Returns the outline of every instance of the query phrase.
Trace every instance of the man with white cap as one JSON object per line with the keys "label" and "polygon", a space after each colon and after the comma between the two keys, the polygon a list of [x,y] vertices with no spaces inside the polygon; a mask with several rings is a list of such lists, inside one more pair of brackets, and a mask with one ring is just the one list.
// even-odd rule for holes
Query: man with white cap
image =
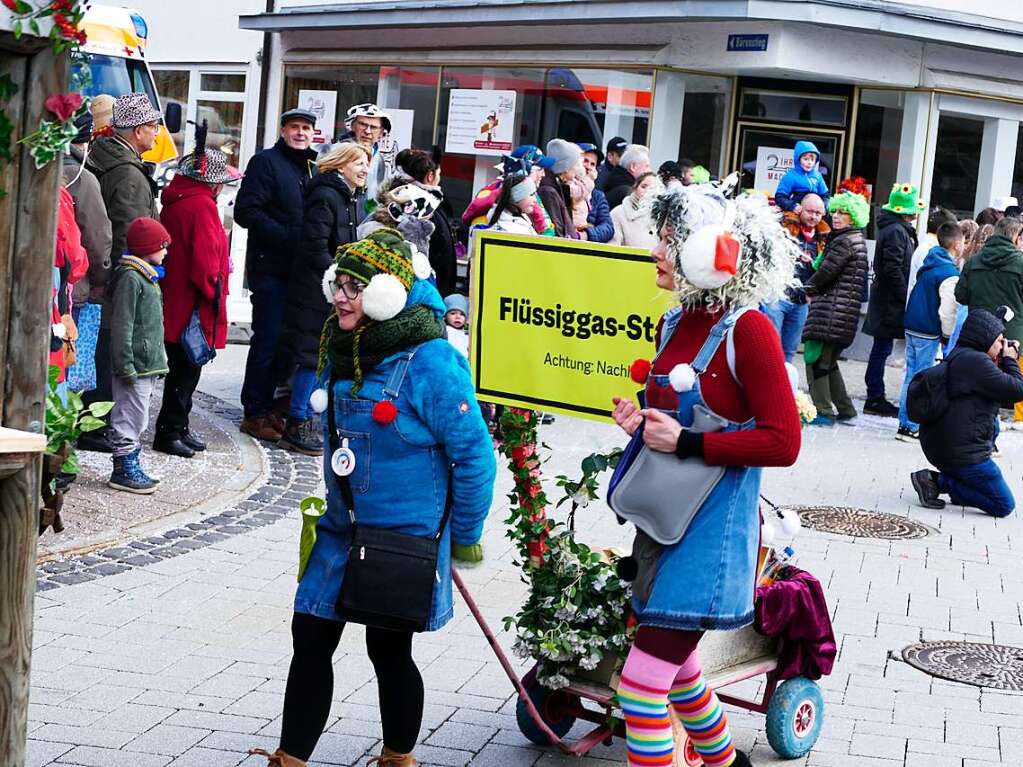
{"label": "man with white cap", "polygon": [[338,138],[338,142],[352,141],[360,144],[368,149],[372,155],[366,193],[367,207],[371,208],[377,196],[378,187],[385,181],[394,175],[399,148],[395,139],[391,136],[392,124],[388,113],[375,104],[363,103],[351,107],[347,113],[345,123],[347,131]]}
{"label": "man with white cap", "polygon": [[[112,122],[113,134],[95,139],[85,164],[97,177],[111,227],[110,263],[117,263],[125,251],[129,224],[141,217],[157,218],[156,184],[152,177],[152,165],[143,162],[142,155],[154,146],[163,116],[151,103],[145,93],[130,93],[117,98],[113,103]],[[96,370],[96,388],[82,396],[85,404],[112,400],[109,315],[112,284],[107,284],[95,356]],[[91,432],[78,441],[78,446],[82,449],[113,452],[105,429]]]}

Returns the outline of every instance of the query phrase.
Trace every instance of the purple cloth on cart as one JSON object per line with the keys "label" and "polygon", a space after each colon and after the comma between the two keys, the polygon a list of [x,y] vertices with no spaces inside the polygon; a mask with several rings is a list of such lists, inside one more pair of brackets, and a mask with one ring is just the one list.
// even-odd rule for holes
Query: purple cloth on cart
{"label": "purple cloth on cart", "polygon": [[758,632],[768,637],[780,637],[782,641],[777,673],[781,680],[801,676],[814,680],[831,673],[837,651],[830,615],[821,584],[812,574],[791,566],[785,569],[783,578],[769,586],[756,588],[755,628]]}

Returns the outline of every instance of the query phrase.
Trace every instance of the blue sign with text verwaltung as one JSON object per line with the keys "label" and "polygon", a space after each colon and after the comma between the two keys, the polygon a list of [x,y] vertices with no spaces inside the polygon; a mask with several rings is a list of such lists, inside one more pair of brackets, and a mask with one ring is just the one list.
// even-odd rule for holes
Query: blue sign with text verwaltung
{"label": "blue sign with text verwaltung", "polygon": [[728,36],[727,47],[727,51],[732,52],[763,52],[767,50],[768,46],[769,34],[733,34]]}

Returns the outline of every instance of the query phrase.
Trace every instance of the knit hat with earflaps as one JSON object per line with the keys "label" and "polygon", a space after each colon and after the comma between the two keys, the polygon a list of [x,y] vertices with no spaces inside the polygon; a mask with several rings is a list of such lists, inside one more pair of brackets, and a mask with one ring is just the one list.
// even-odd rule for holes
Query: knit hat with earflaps
{"label": "knit hat with earflaps", "polygon": [[901,215],[916,215],[927,209],[927,203],[919,198],[919,190],[915,185],[895,183],[891,190],[888,203],[884,205],[881,209]]}
{"label": "knit hat with earflaps", "polygon": [[359,241],[338,248],[335,264],[324,274],[324,291],[329,303],[333,300],[333,283],[338,274],[345,274],[366,285],[362,295],[363,309],[367,317],[373,320],[384,321],[393,318],[405,308],[409,291],[417,278],[426,279],[431,274],[428,258],[419,251],[415,251],[396,229],[380,228]]}

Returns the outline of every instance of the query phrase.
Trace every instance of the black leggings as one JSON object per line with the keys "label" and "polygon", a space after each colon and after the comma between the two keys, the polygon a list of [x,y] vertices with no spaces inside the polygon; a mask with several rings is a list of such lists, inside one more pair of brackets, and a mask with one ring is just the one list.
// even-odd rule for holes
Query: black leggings
{"label": "black leggings", "polygon": [[[331,707],[334,682],[332,660],[345,624],[298,612],[293,615],[292,628],[294,655],[291,663],[286,687],[280,748],[290,755],[304,761],[309,759],[326,725]],[[412,633],[391,631],[366,627],[367,652],[376,672],[384,745],[402,754],[413,751],[421,729],[424,700],[423,681],[411,653]]]}

